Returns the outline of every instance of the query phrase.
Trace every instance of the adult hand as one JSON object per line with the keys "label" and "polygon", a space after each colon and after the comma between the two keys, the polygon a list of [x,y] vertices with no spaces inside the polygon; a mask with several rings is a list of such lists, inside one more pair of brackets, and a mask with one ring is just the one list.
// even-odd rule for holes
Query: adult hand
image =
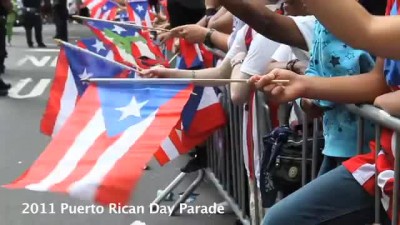
{"label": "adult hand", "polygon": [[[288,70],[278,69],[273,69],[269,74],[262,76],[254,76],[250,78],[249,82],[253,85],[259,90],[264,92],[270,100],[275,101],[280,103],[292,101],[298,98],[303,96],[306,90],[305,83],[306,76],[301,76],[293,72]],[[273,83],[273,80],[289,80],[289,83],[280,83],[282,84]]]}
{"label": "adult hand", "polygon": [[208,31],[208,29],[204,27],[202,27],[196,24],[191,24],[193,25],[185,25],[177,27],[171,30],[171,32],[173,37],[178,37],[183,38],[190,43],[203,43],[205,39],[205,37]]}
{"label": "adult hand", "polygon": [[144,78],[163,78],[167,77],[167,73],[166,73],[168,69],[167,69],[162,66],[156,66],[149,69],[147,69],[141,70],[139,75]]}
{"label": "adult hand", "polygon": [[171,32],[165,32],[157,34],[157,38],[160,43],[164,43],[165,42],[169,39],[172,38]]}

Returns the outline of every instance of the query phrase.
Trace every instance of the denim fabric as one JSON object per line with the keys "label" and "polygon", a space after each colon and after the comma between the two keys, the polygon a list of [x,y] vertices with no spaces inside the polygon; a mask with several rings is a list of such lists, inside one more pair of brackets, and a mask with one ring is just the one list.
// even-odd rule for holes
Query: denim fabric
{"label": "denim fabric", "polygon": [[[341,166],[319,177],[302,188],[280,201],[268,210],[264,219],[261,225],[359,225],[372,224],[374,221],[374,198],[368,194],[344,167]],[[390,225],[390,222],[382,209],[382,225]]]}

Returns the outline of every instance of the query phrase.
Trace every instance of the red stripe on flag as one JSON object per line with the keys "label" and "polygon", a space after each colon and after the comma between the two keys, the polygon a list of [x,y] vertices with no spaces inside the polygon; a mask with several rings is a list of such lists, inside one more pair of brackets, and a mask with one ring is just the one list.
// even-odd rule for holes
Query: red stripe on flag
{"label": "red stripe on flag", "polygon": [[42,117],[40,129],[43,134],[50,136],[53,134],[54,127],[58,116],[61,104],[61,100],[64,90],[68,75],[69,65],[65,52],[62,48],[59,54],[54,78],[53,83],[51,87],[49,97],[45,111]]}

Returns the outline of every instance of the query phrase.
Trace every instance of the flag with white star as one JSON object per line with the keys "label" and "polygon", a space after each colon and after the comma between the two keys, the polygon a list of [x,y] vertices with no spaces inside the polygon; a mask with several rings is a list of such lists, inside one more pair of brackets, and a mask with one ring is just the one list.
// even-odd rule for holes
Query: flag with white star
{"label": "flag with white star", "polygon": [[127,0],[127,10],[129,15],[129,19],[137,24],[142,25],[148,27],[152,27],[149,4],[148,4],[147,0]]}
{"label": "flag with white star", "polygon": [[85,23],[99,39],[109,47],[114,53],[117,61],[122,62],[127,65],[136,66],[140,63],[137,62],[137,55],[140,54],[140,56],[155,60],[158,56],[157,57],[158,53],[151,48],[153,46],[151,42],[152,40],[146,37],[139,28],[126,24],[114,23],[116,22],[101,20],[95,20],[85,19]]}
{"label": "flag with white star", "polygon": [[115,2],[111,0],[106,0],[101,2],[91,9],[91,17],[96,19],[111,20],[115,20],[119,6],[118,3]]}
{"label": "flag with white star", "polygon": [[102,41],[97,38],[93,37],[89,37],[91,38],[85,38],[78,40],[77,45],[78,46],[80,47],[88,50],[99,55],[108,59],[111,60],[117,60],[115,59],[114,59],[114,55],[111,49],[108,48]]}
{"label": "flag with white star", "polygon": [[134,72],[127,67],[114,61],[93,53],[87,50],[70,44],[61,46],[61,49],[52,86],[50,92],[48,103],[41,121],[41,130],[43,134],[51,136],[56,135],[73,111],[76,104],[88,87],[88,83],[81,80],[92,78],[103,78],[126,77]]}
{"label": "flag with white star", "polygon": [[12,189],[27,189],[33,191],[62,193],[77,198],[106,206],[112,203],[124,205],[129,203],[135,187],[140,180],[143,173],[143,168],[152,159],[160,144],[168,135],[180,118],[182,110],[193,90],[193,86],[189,84],[167,85],[148,84],[144,85],[108,84],[99,84],[90,86],[79,101],[75,109],[59,132],[29,169],[21,177],[5,187]]}

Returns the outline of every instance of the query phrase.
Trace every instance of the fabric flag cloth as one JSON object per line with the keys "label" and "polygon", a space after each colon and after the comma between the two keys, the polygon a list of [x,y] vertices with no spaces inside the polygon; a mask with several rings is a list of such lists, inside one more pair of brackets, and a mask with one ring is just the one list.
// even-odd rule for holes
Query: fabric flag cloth
{"label": "fabric flag cloth", "polygon": [[78,40],[77,42],[77,46],[90,51],[91,52],[95,53],[110,60],[115,60],[114,57],[114,55],[111,49],[108,48],[103,42],[98,39],[94,37],[89,37],[91,38],[86,38]]}
{"label": "fabric flag cloth", "polygon": [[[203,143],[214,131],[223,126],[226,122],[226,118],[224,110],[220,102],[215,89],[211,87],[204,87],[196,86],[188,102],[182,112],[181,119],[176,125],[168,137],[162,143],[155,155],[156,160],[158,161],[160,165],[164,165],[181,155],[186,154],[196,146]],[[200,69],[205,67],[201,52],[197,45],[185,43],[181,56],[177,58],[178,62],[176,66],[179,69]]]}
{"label": "fabric flag cloth", "polygon": [[127,5],[127,10],[129,17],[130,21],[134,21],[135,24],[147,27],[152,27],[152,23],[150,15],[150,7],[147,0],[128,0],[126,1]]}
{"label": "fabric flag cloth", "polygon": [[154,156],[160,165],[164,165],[182,155],[186,154],[196,146],[203,143],[214,131],[226,124],[226,117],[222,106],[213,87],[195,87],[194,90],[195,95],[191,95],[189,100],[182,112],[181,118],[169,135],[162,143]]}
{"label": "fabric flag cloth", "polygon": [[66,124],[52,140],[45,150],[29,169],[20,177],[4,187],[13,189],[22,188],[37,191],[44,191],[64,193],[70,196],[104,205],[115,203],[124,205],[129,202],[133,189],[140,179],[143,172],[143,167],[150,161],[162,140],[167,136],[179,119],[181,112],[191,93],[193,88],[191,84],[167,85],[148,84],[124,85],[97,84],[89,87]]}
{"label": "fabric flag cloth", "polygon": [[155,48],[151,41],[143,31],[132,25],[117,23],[109,21],[97,20],[92,20],[86,19],[85,23],[99,39],[105,43],[109,48],[113,50],[115,57],[118,62],[125,62],[123,63],[130,66],[134,66],[138,65],[138,57],[140,56],[147,59],[153,60],[157,60],[160,54],[153,48]]}
{"label": "fabric flag cloth", "polygon": [[91,17],[96,19],[111,20],[115,20],[118,10],[119,6],[118,3],[115,2],[111,0],[105,0],[107,1],[103,1],[96,5],[91,9]]}
{"label": "fabric flag cloth", "polygon": [[40,130],[44,135],[53,136],[59,131],[73,111],[77,102],[87,88],[86,84],[81,82],[81,78],[98,77],[105,77],[110,78],[120,76],[126,77],[131,72],[126,66],[109,60],[103,57],[94,54],[84,49],[69,44],[62,46],[58,59],[54,79],[51,87],[50,94],[46,108],[42,118]]}

